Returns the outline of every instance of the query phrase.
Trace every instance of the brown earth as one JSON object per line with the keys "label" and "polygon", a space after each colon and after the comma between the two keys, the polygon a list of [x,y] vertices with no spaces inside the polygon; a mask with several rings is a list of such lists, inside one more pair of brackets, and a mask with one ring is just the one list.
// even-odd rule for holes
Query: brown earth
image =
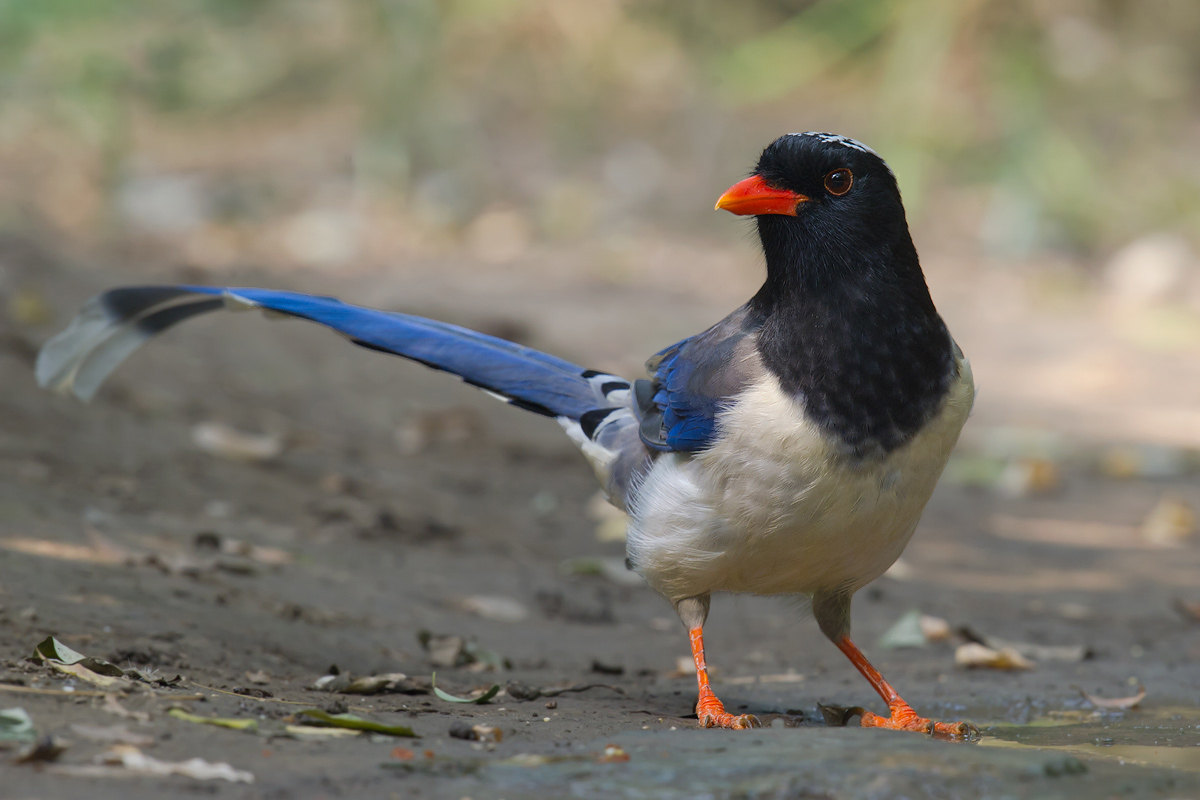
{"label": "brown earth", "polygon": [[[22,706],[39,731],[72,743],[53,765],[4,766],[0,794],[4,798],[159,797],[199,792],[225,797],[1200,797],[1200,625],[1174,610],[1175,600],[1197,601],[1200,557],[1193,542],[1166,548],[1146,542],[1137,527],[1165,494],[1200,508],[1200,482],[1187,468],[1142,481],[1102,477],[1088,455],[1109,442],[1197,445],[1196,345],[1145,349],[1124,336],[1093,298],[1040,306],[1027,278],[987,266],[955,271],[927,258],[934,294],[975,367],[981,400],[962,447],[971,456],[1035,429],[1060,480],[1056,492],[1010,495],[943,481],[898,572],[859,593],[855,636],[910,702],[928,715],[973,720],[985,734],[979,746],[927,742],[919,736],[823,727],[818,702],[883,709],[867,685],[803,615],[771,598],[717,597],[705,640],[725,703],[776,722],[750,734],[693,730],[694,677],[675,672],[687,638],[666,602],[646,588],[559,570],[566,558],[622,555],[622,543],[599,540],[588,508],[596,489],[588,469],[554,424],[496,403],[444,375],[352,347],[314,326],[232,314],[193,322],[131,358],[89,407],[37,389],[31,374],[33,352],[90,294],[117,283],[189,280],[286,287],[435,316],[510,336],[592,366],[632,373],[645,355],[720,318],[754,287],[750,251],[664,256],[625,284],[571,270],[552,252],[520,270],[445,261],[410,264],[395,274],[196,274],[162,269],[105,269],[57,260],[22,243],[8,241],[0,252],[8,314],[0,326],[0,708]],[[1089,647],[1083,662],[1043,661],[1026,673],[955,667],[955,640],[913,649],[880,649],[879,636],[911,608],[1005,640]],[[79,724],[127,727],[154,740],[145,753],[170,762],[199,757],[253,773],[252,785],[171,777],[82,777],[66,774],[108,749],[70,727]],[[454,705],[429,694],[334,695],[306,688],[333,664],[354,676],[401,672],[461,694],[493,684],[612,686],[523,701],[506,694],[485,705]],[[109,690],[146,722],[117,717],[90,685],[27,661],[36,644],[48,636],[154,679]],[[280,737],[288,716],[305,707],[346,710],[386,723],[410,725],[421,739]],[[201,453],[190,439],[194,425],[212,421],[284,437],[283,455],[262,463],[238,462]],[[501,673],[435,666],[417,639],[421,630],[468,637],[512,665]],[[1140,681],[1149,693],[1137,711],[1091,712],[1075,687],[1117,698]],[[198,715],[258,720],[258,733],[194,724],[166,715],[174,705]],[[504,738],[492,749],[448,735],[457,722],[498,726]],[[516,600],[515,621],[486,619],[463,602],[477,596]],[[672,278],[688,265],[713,278],[683,292]],[[621,747],[630,760],[598,763],[606,743]]]}

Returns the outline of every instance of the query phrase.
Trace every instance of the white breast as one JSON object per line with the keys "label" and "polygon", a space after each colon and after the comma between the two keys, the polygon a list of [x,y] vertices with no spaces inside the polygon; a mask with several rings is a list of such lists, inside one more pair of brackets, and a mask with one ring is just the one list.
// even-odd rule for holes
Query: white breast
{"label": "white breast", "polygon": [[907,444],[878,459],[853,459],[839,454],[771,377],[744,392],[718,419],[718,444],[694,456],[678,454],[660,457],[640,487],[633,507],[627,548],[630,559],[650,585],[674,601],[718,590],[762,594],[808,593],[839,588],[857,589],[882,574],[898,557],[911,536],[972,406],[974,392],[969,363],[960,359],[960,375],[937,415]]}

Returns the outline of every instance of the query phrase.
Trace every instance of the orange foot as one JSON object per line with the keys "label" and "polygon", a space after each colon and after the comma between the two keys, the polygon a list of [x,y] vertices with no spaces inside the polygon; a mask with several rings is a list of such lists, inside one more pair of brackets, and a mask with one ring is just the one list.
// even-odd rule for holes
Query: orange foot
{"label": "orange foot", "polygon": [[711,692],[702,693],[697,705],[696,710],[700,726],[706,728],[747,729],[761,727],[760,721],[753,715],[748,714],[740,715],[734,715],[726,712],[723,705]]}
{"label": "orange foot", "polygon": [[973,725],[966,722],[944,723],[920,717],[911,707],[902,702],[891,704],[891,717],[882,717],[868,711],[863,711],[861,718],[861,726],[918,732],[927,734],[940,739],[960,739],[975,740],[979,738],[979,730]]}

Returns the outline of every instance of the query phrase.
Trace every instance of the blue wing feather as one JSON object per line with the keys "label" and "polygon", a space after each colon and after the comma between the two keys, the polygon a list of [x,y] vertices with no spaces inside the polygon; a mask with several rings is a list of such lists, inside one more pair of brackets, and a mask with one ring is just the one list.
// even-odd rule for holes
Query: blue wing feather
{"label": "blue wing feather", "polygon": [[743,389],[758,364],[745,357],[745,343],[761,323],[761,319],[748,308],[743,307],[705,332],[677,343],[659,352],[646,365],[652,373],[650,391],[642,395],[648,399],[638,405],[642,415],[641,438],[649,446],[660,451],[694,452],[709,446],[717,435],[717,416],[731,398]]}

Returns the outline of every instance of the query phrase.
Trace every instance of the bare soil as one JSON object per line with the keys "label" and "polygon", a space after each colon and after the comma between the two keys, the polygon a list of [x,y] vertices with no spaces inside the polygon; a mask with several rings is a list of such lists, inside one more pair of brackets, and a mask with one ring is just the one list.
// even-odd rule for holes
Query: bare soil
{"label": "bare soil", "polygon": [[[932,742],[915,735],[825,727],[817,703],[884,709],[867,684],[803,615],[774,599],[717,597],[705,641],[724,703],[764,717],[773,727],[748,733],[695,730],[693,677],[676,670],[688,640],[667,603],[647,588],[559,570],[567,558],[622,555],[622,543],[597,539],[591,473],[553,423],[501,405],[441,373],[355,348],[317,327],[247,315],[214,316],[173,331],[132,358],[89,406],[38,390],[32,378],[32,353],[92,293],[125,282],[208,280],[332,293],[354,301],[437,316],[517,338],[592,366],[632,373],[643,356],[717,319],[743,298],[754,269],[683,293],[661,278],[627,284],[575,277],[561,264],[487,274],[456,261],[411,265],[398,274],[190,274],[183,270],[85,268],[8,241],[3,248],[4,294],[44,301],[46,315],[0,319],[0,708],[26,708],[39,731],[71,742],[54,764],[3,766],[0,798],[159,797],[203,793],[223,797],[1200,797],[1200,625],[1174,610],[1176,600],[1199,601],[1200,556],[1193,542],[1169,549],[1146,543],[1136,528],[1164,494],[1200,508],[1200,482],[1187,471],[1154,480],[1106,479],[1082,462],[1063,457],[1058,491],[1015,497],[943,482],[904,558],[905,570],[860,592],[855,604],[855,637],[911,704],[929,716],[973,720],[985,734],[978,746]],[[1142,357],[1087,312],[996,311],[995,277],[938,270],[935,261],[930,282],[982,385],[980,406],[964,447],[1003,425],[1044,425],[1085,449],[1108,441],[1172,439],[1155,415],[1197,363],[1190,349]],[[954,639],[913,649],[880,649],[878,638],[909,608],[1012,641],[1087,646],[1091,657],[1076,663],[1044,661],[1028,672],[956,668]],[[72,724],[123,725],[155,740],[145,753],[170,762],[200,757],[253,773],[252,785],[171,777],[77,777],[62,769],[89,764],[110,745],[81,736]],[[611,686],[524,701],[503,693],[487,705],[456,705],[429,694],[339,695],[307,688],[333,665],[354,676],[401,672],[462,695],[491,684]],[[116,716],[95,687],[27,661],[37,643],[49,636],[151,678],[116,692],[124,709],[147,714],[145,722]],[[192,427],[210,421],[284,436],[285,450],[276,460],[248,463],[213,457],[192,444]],[[409,726],[422,738],[279,736],[290,715],[308,706]],[[502,673],[435,665],[417,638],[421,631],[465,637],[505,659]],[[1103,715],[1088,708],[1076,687],[1111,697],[1132,694],[1138,681],[1149,691],[1138,710]],[[1100,388],[1074,390],[1026,376],[1092,363]],[[526,614],[518,622],[483,618],[463,598],[513,599]],[[166,714],[174,706],[198,715],[259,720],[258,733],[189,723]],[[499,727],[504,738],[492,748],[449,735],[457,722]],[[1135,369],[1145,378],[1131,387],[1109,373]],[[1181,426],[1174,445],[1200,435]]]}

